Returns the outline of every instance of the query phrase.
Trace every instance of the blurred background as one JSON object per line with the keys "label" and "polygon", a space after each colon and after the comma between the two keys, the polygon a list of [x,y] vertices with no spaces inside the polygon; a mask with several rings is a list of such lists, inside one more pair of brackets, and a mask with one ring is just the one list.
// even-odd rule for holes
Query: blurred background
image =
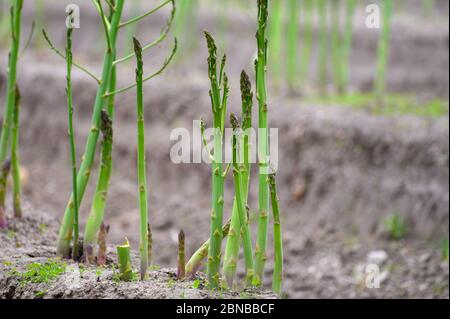
{"label": "blurred background", "polygon": [[[285,294],[289,298],[346,297],[448,297],[449,145],[448,101],[449,97],[449,2],[445,0],[395,0],[388,11],[384,1],[323,0],[270,0],[268,69],[270,126],[279,129],[279,190],[284,230],[286,267]],[[256,0],[176,0],[177,9],[171,32],[161,44],[145,53],[145,73],[157,71],[171,51],[175,35],[180,45],[175,60],[162,75],[147,83],[145,88],[150,200],[150,221],[154,229],[154,256],[156,265],[176,266],[176,236],[181,227],[185,231],[189,256],[209,235],[210,169],[207,164],[173,164],[169,159],[171,130],[179,126],[192,130],[192,121],[203,117],[210,123],[211,115],[206,64],[207,52],[202,32],[205,28],[214,35],[221,55],[226,52],[228,58],[227,71],[231,83],[230,110],[240,111],[239,74],[245,68],[254,83],[253,62],[256,50]],[[65,89],[65,62],[50,49],[42,36],[41,29],[45,28],[57,47],[64,49],[66,9],[67,4],[79,4],[81,16],[80,27],[74,31],[74,59],[99,75],[105,44],[101,22],[91,1],[36,0],[24,2],[23,45],[30,39],[28,48],[21,56],[18,79],[23,95],[21,150],[23,165],[29,174],[24,196],[29,215],[36,209],[61,218],[71,189],[69,147],[67,136]],[[131,90],[117,98],[117,119],[114,124],[114,169],[105,220],[111,225],[110,243],[118,244],[126,235],[137,249],[139,217],[136,189],[135,100]],[[75,129],[80,157],[90,126],[90,120],[97,84],[82,72],[74,70]],[[170,15],[170,5],[136,25],[125,28],[120,35],[119,57],[131,52],[133,34],[146,44],[158,38]],[[0,0],[0,104],[3,111],[9,41],[9,1]],[[384,275],[380,289],[367,289],[362,282],[364,266],[376,262]],[[124,20],[145,12],[158,5],[160,1],[135,1],[127,0]],[[134,80],[134,60],[119,67],[119,84],[124,86]],[[82,207],[82,222],[88,214],[97,173],[93,173]],[[250,199],[251,221],[257,221],[257,181],[253,177]],[[366,22],[371,15],[369,4],[378,4],[380,11],[380,28],[370,28]],[[226,216],[231,213],[232,183],[229,179],[226,194]],[[271,278],[273,251],[269,246],[266,278]],[[35,31],[29,38],[33,23]]]}

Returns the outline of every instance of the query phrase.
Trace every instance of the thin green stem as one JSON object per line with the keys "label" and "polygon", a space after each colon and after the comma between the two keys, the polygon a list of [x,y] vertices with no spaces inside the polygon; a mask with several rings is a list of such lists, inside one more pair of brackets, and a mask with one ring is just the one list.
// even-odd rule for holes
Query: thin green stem
{"label": "thin green stem", "polygon": [[[193,277],[201,266],[203,261],[208,255],[209,247],[210,243],[210,239],[209,239],[203,243],[199,248],[191,257],[186,265],[186,273],[188,277]],[[222,227],[222,238],[226,238],[227,237],[229,233],[231,220],[228,220],[226,224]]]}
{"label": "thin green stem", "polygon": [[141,261],[140,266],[140,270],[141,280],[144,280],[146,276],[148,267],[148,199],[147,182],[146,165],[145,142],[145,126],[144,111],[143,88],[143,71],[142,48],[138,40],[133,38],[137,63],[136,73],[137,93],[137,138],[138,152],[137,156],[138,178],[139,205],[140,211],[140,249],[139,247]]}
{"label": "thin green stem", "polygon": [[258,0],[258,24],[257,39],[258,55],[256,63],[256,83],[257,97],[259,108],[259,121],[258,125],[259,129],[258,155],[259,165],[259,191],[258,196],[259,214],[257,240],[255,251],[255,268],[254,285],[261,285],[263,278],[266,256],[266,246],[268,234],[268,226],[269,220],[268,216],[269,202],[269,189],[267,181],[267,177],[269,166],[269,154],[268,115],[267,94],[266,87],[267,43],[268,41],[265,36],[268,16],[268,0]]}
{"label": "thin green stem", "polygon": [[283,270],[283,245],[282,236],[280,215],[279,208],[279,200],[277,195],[277,191],[275,179],[275,175],[271,174],[269,177],[269,182],[270,188],[272,209],[273,215],[273,225],[274,247],[275,254],[274,255],[274,267],[272,285],[272,290],[281,297],[282,290]]}
{"label": "thin green stem", "polygon": [[[243,150],[243,167],[241,167],[242,184],[243,192],[243,199],[247,206],[248,196],[248,191],[250,179],[250,156],[251,152],[250,147],[251,146],[249,133],[252,126],[252,113],[253,97],[250,80],[245,71],[242,71],[241,76],[241,94],[242,100],[243,128],[243,139],[244,143]],[[223,275],[226,282],[229,287],[233,287],[236,273],[241,231],[241,219],[239,213],[237,200],[235,196],[234,200],[231,221],[229,236],[228,236],[225,250],[223,268]]]}
{"label": "thin green stem", "polygon": [[174,0],[166,0],[158,6],[151,10],[141,15],[122,23],[119,26],[119,28],[122,28],[133,23],[135,23],[158,11],[162,8],[168,4],[172,2],[172,4]]}
{"label": "thin green stem", "polygon": [[[11,33],[12,43],[11,50],[9,54],[8,69],[8,73],[6,93],[5,107],[3,119],[3,124],[0,135],[0,163],[4,163],[8,156],[8,148],[10,144],[12,126],[15,103],[15,99],[17,76],[17,64],[19,53],[21,29],[21,17],[23,4],[23,0],[14,0],[11,9]],[[5,179],[0,179],[0,217],[4,215],[5,205],[5,197],[7,185],[7,175]]]}
{"label": "thin green stem", "polygon": [[233,129],[233,139],[232,143],[233,149],[233,171],[236,203],[241,230],[238,234],[242,233],[244,253],[246,276],[246,285],[251,285],[253,280],[254,270],[253,252],[251,236],[248,222],[246,206],[247,202],[245,198],[247,192],[245,189],[247,182],[243,180],[244,176],[243,176],[238,153],[239,124],[233,113],[230,118]]}
{"label": "thin green stem", "polygon": [[210,236],[207,270],[209,286],[214,289],[219,287],[219,273],[221,258],[222,229],[223,217],[224,189],[223,164],[222,158],[223,146],[223,132],[224,121],[223,117],[226,110],[226,97],[228,94],[228,87],[225,74],[224,73],[223,98],[221,95],[221,91],[217,69],[217,49],[213,37],[205,30],[205,35],[207,43],[209,55],[208,60],[208,73],[211,85],[210,94],[212,106],[214,133],[214,158],[212,164],[212,206]]}
{"label": "thin green stem", "polygon": [[15,106],[13,114],[12,140],[11,143],[11,166],[13,181],[13,204],[14,214],[15,218],[22,218],[21,195],[22,192],[21,187],[20,164],[19,155],[19,127],[20,105],[20,93],[18,85],[16,85],[15,102]]}
{"label": "thin green stem", "polygon": [[[111,23],[110,36],[112,47],[112,51],[107,50],[104,57],[103,70],[101,83],[98,89],[94,105],[90,132],[88,136],[85,151],[77,177],[78,204],[80,204],[83,198],[87,184],[90,178],[91,171],[95,156],[99,134],[99,129],[101,118],[101,112],[104,106],[104,95],[108,87],[112,69],[112,65],[115,55],[118,26],[124,5],[124,0],[117,0],[116,9],[113,15]],[[74,212],[73,208],[74,204],[73,200],[73,196],[71,196],[65,210],[64,216],[60,230],[59,235],[57,251],[58,255],[68,257],[70,249],[70,242],[72,238],[73,228],[73,218]]]}
{"label": "thin green stem", "polygon": [[275,86],[279,86],[282,73],[282,60],[283,28],[283,1],[271,1],[272,13],[269,18],[269,37],[271,40],[269,46],[270,55],[269,53],[270,64]]}
{"label": "thin green stem", "polygon": [[[174,19],[176,8],[173,4],[171,16],[170,17],[167,21],[166,25],[162,30],[159,37],[155,40],[142,47],[142,50],[145,51],[156,46],[166,39],[167,35],[168,35],[172,25]],[[127,61],[135,57],[135,53],[133,52],[121,58],[116,60],[113,64],[116,65]]]}
{"label": "thin green stem", "polygon": [[79,207],[78,203],[77,180],[77,172],[76,149],[73,121],[73,115],[74,111],[73,106],[73,98],[71,77],[72,69],[72,39],[73,29],[69,27],[67,31],[66,56],[67,65],[66,88],[67,101],[68,123],[68,128],[71,158],[72,178],[72,185],[74,217],[73,223],[74,233],[72,254],[72,258],[76,260],[79,253]]}

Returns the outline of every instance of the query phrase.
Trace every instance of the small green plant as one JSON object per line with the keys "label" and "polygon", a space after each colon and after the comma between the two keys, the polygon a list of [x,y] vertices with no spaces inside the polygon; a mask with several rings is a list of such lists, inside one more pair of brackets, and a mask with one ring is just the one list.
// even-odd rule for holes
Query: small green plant
{"label": "small green plant", "polygon": [[386,232],[391,238],[395,240],[399,240],[405,237],[407,233],[407,225],[406,221],[403,217],[396,213],[391,214],[391,215],[384,219],[384,228]]}
{"label": "small green plant", "polygon": [[192,288],[195,289],[199,289],[202,284],[202,281],[199,279],[195,279],[192,284]]}
{"label": "small green plant", "polygon": [[26,271],[20,274],[21,284],[24,285],[31,283],[49,283],[57,279],[60,275],[64,273],[66,268],[66,264],[58,260],[53,260],[49,259],[46,263],[33,263],[26,266]]}

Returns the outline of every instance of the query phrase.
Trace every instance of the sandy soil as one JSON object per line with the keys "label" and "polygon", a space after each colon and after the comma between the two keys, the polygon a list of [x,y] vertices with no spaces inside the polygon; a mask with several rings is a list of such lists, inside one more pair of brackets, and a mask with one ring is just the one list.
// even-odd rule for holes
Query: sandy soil
{"label": "sandy soil", "polygon": [[[448,262],[442,261],[439,248],[443,238],[448,237],[449,211],[449,118],[422,118],[408,115],[392,117],[378,116],[344,107],[311,105],[301,100],[271,93],[270,110],[271,127],[279,128],[280,164],[278,175],[284,231],[286,267],[285,296],[291,298],[343,298],[352,297],[449,298]],[[207,164],[173,164],[169,158],[171,130],[176,127],[192,128],[192,121],[203,117],[209,121],[210,109],[207,78],[204,69],[206,54],[202,41],[198,52],[188,61],[189,73],[180,65],[146,86],[147,154],[149,160],[150,216],[154,234],[155,264],[172,268],[176,263],[176,235],[182,227],[186,233],[188,254],[192,253],[206,238],[209,232],[210,170]],[[21,69],[19,77],[23,93],[22,161],[29,171],[30,179],[23,195],[29,208],[27,215],[31,218],[35,209],[52,213],[47,224],[54,224],[61,216],[70,191],[70,180],[64,88],[65,69],[61,60],[29,52],[23,60],[27,67]],[[393,43],[388,83],[391,90],[426,97],[448,98],[448,27],[437,22],[419,25],[410,17],[402,16],[394,22]],[[106,219],[111,226],[110,243],[119,244],[126,235],[137,249],[138,219],[135,166],[135,114],[133,93],[118,97],[115,127],[114,168]],[[239,111],[237,75],[241,68],[251,69],[250,63],[254,45],[243,43],[242,38],[253,39],[252,21],[238,15],[231,25],[243,27],[238,32],[231,26],[236,41],[229,41],[230,78],[232,82],[231,111]],[[376,34],[369,34],[358,22],[352,64],[352,88],[364,91],[371,89]],[[95,90],[92,80],[77,72],[74,76],[78,151],[81,155],[89,124]],[[408,223],[408,235],[400,241],[391,241],[383,231],[382,220],[393,212],[403,216]],[[0,292],[3,296],[32,297],[41,287],[28,290],[13,289],[7,271],[0,271]],[[363,285],[365,266],[378,263],[383,278],[379,289],[369,289]],[[24,249],[39,250],[38,260],[52,256],[52,237],[46,242],[29,244],[23,240]],[[161,297],[177,297],[164,284],[171,275],[171,270],[161,270],[160,277]],[[58,290],[52,296],[51,288],[47,297],[80,297],[79,292]],[[121,69],[121,84],[132,80],[132,65]],[[230,178],[226,191],[227,216],[231,208],[232,184]],[[107,274],[101,282],[106,294],[115,289]],[[271,272],[272,249],[269,246],[266,284],[269,288]],[[256,193],[250,193],[251,215],[254,219],[257,208]],[[81,50],[90,47],[92,33],[79,41]],[[88,215],[91,198],[88,194],[82,207],[82,216]],[[30,261],[19,249],[15,258],[19,265]],[[92,296],[105,297],[88,280],[85,284],[92,288]],[[203,291],[190,291],[192,297],[205,296]],[[86,194],[92,193],[96,172]],[[0,92],[4,92],[4,78],[0,77]],[[206,17],[202,21],[207,26],[213,23]],[[132,286],[130,291],[139,292],[141,288]],[[63,39],[55,30],[54,39]],[[163,53],[158,52],[157,59],[163,59]],[[149,69],[158,63],[151,61]],[[4,60],[0,70],[4,74]]]}

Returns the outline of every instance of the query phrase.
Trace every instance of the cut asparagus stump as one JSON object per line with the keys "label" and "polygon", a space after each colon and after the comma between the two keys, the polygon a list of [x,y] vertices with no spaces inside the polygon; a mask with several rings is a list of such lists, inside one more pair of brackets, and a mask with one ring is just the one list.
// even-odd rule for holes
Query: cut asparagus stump
{"label": "cut asparagus stump", "polygon": [[120,280],[125,281],[130,281],[133,279],[133,275],[131,263],[130,252],[130,246],[128,240],[129,239],[125,239],[125,243],[121,246],[117,246],[118,264],[119,272],[119,276]]}

